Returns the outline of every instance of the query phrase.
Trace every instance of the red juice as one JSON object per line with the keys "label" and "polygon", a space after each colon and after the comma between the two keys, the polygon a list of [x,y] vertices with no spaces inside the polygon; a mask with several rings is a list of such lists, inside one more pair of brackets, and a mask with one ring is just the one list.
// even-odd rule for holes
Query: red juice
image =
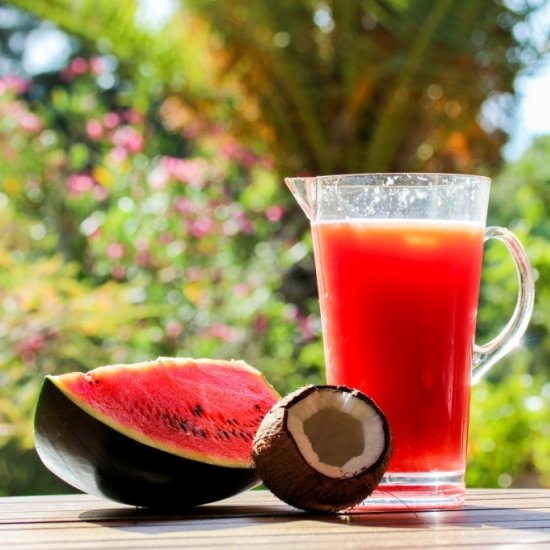
{"label": "red juice", "polygon": [[388,472],[459,472],[465,469],[472,354],[482,259],[484,228],[465,222],[398,220],[316,222],[312,224],[322,320],[328,384],[342,384],[360,389],[375,400],[387,416],[393,433],[394,451]]}

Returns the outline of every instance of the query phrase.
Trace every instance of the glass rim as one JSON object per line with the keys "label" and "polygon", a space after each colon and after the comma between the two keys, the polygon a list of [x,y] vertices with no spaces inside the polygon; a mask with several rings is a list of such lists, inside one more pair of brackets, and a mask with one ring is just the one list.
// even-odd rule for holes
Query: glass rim
{"label": "glass rim", "polygon": [[[417,179],[407,183],[401,182],[391,185],[386,185],[386,187],[400,187],[421,186],[430,187],[437,186],[442,187],[463,184],[475,185],[480,183],[491,184],[492,179],[487,176],[472,174],[457,173],[435,172],[375,172],[371,173],[362,173],[332,174],[313,176],[286,177],[285,180],[314,180],[322,184],[331,183],[336,183],[332,180],[342,180],[343,185],[359,185],[376,187],[384,183],[369,182],[363,183],[359,182],[355,183],[346,182],[346,180],[361,178],[370,179],[378,179],[394,177],[399,178],[411,177],[412,178],[426,178],[427,181],[420,181]],[[447,180],[453,179],[458,180],[453,182],[448,181],[438,182],[439,178]]]}

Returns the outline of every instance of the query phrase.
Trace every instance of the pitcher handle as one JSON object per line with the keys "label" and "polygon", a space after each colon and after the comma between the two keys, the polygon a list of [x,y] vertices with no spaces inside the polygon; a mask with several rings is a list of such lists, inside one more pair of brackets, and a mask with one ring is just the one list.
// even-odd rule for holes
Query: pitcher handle
{"label": "pitcher handle", "polygon": [[476,384],[494,364],[518,345],[529,323],[534,304],[535,291],[533,270],[523,247],[515,235],[507,229],[500,227],[488,227],[485,231],[484,241],[494,238],[502,242],[513,257],[518,279],[518,295],[515,309],[511,318],[505,327],[494,339],[483,345],[479,346],[474,344],[472,384]]}

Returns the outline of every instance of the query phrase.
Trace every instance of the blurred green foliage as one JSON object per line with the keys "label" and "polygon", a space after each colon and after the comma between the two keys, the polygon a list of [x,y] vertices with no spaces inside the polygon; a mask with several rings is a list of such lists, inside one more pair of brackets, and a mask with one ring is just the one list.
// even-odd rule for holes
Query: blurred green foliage
{"label": "blurred green foliage", "polygon": [[[547,215],[550,205],[550,138],[538,138],[520,160],[507,165],[494,182],[488,223],[507,226],[518,236],[525,246],[536,275],[536,300],[532,321],[520,348],[497,364],[473,391],[470,433],[470,466],[468,472],[468,482],[474,486],[550,485],[550,225]],[[493,336],[513,310],[517,288],[512,261],[501,244],[487,246],[478,321],[478,342],[484,341]]]}
{"label": "blurred green foliage", "polygon": [[[83,40],[79,51],[63,69],[27,80],[16,77],[0,78],[0,495],[68,491],[43,469],[32,451],[32,415],[39,386],[45,374],[89,369],[107,363],[139,361],[160,355],[240,357],[261,369],[281,393],[324,379],[318,307],[312,280],[311,249],[306,223],[281,183],[280,167],[294,166],[299,171],[317,170],[325,160],[333,166],[360,167],[368,147],[378,149],[390,130],[399,134],[393,155],[394,166],[459,170],[494,167],[503,135],[484,132],[475,115],[491,89],[508,92],[524,48],[513,50],[512,27],[523,15],[495,2],[478,18],[480,3],[467,2],[453,34],[427,29],[441,48],[417,46],[404,93],[391,95],[407,58],[399,55],[425,12],[405,2],[356,3],[365,17],[363,30],[351,26],[349,5],[313,2],[282,2],[280,8],[294,14],[288,24],[311,26],[312,15],[346,18],[351,33],[371,36],[370,54],[355,58],[340,46],[347,36],[323,31],[322,18],[313,31],[298,32],[303,41],[289,46],[281,21],[270,21],[263,2],[253,3],[263,21],[250,36],[242,29],[256,21],[240,2],[227,3],[208,20],[211,1],[190,1],[199,19],[181,11],[157,34],[135,25],[136,3],[80,2],[69,12],[65,0],[50,3],[21,0],[17,3],[51,18]],[[475,486],[550,485],[549,303],[550,225],[545,215],[550,206],[550,139],[540,139],[522,159],[504,168],[494,184],[489,222],[510,227],[525,244],[537,274],[537,300],[533,321],[521,349],[495,366],[473,392],[468,483]],[[491,338],[512,311],[516,292],[514,268],[502,246],[487,246],[479,317],[478,342]],[[295,94],[308,96],[314,89],[315,112],[344,123],[334,126],[296,119]],[[339,144],[338,133],[351,148],[318,157],[310,147],[316,141]],[[286,88],[284,60],[288,54],[301,54],[302,73],[291,72],[292,94]],[[456,60],[475,68],[479,86],[465,86],[453,64]],[[452,3],[445,3],[431,17],[450,21]],[[377,83],[372,89],[355,80],[363,73]],[[461,36],[467,41],[466,55],[456,57]],[[355,108],[365,121],[347,126]],[[267,54],[280,56],[276,64],[260,63]],[[338,67],[347,67],[347,77],[338,74]],[[466,34],[474,21],[481,28]]]}
{"label": "blurred green foliage", "polygon": [[[96,82],[107,69],[100,57],[88,60],[77,56],[40,102],[32,101],[34,83],[13,77],[0,79],[2,116],[0,124],[0,365],[0,447],[0,487],[19,492],[32,491],[36,483],[13,486],[12,479],[23,479],[29,462],[17,459],[32,448],[32,416],[37,393],[44,374],[90,369],[102,364],[138,361],[161,355],[243,358],[262,369],[283,393],[308,380],[319,381],[321,364],[318,319],[303,308],[287,302],[280,291],[283,273],[306,255],[308,248],[297,240],[291,223],[285,222],[285,207],[278,202],[281,188],[271,168],[271,157],[245,148],[221,127],[188,130],[189,137],[167,134],[155,120],[155,111],[141,113],[125,103],[124,94],[103,95]],[[179,149],[189,151],[185,159],[164,153]]]}

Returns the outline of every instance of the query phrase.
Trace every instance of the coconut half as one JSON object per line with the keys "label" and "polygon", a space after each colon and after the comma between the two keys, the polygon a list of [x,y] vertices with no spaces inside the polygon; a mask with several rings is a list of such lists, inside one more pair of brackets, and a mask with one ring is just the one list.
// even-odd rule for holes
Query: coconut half
{"label": "coconut half", "polygon": [[381,410],[371,399],[359,391],[341,386],[316,386],[310,385],[300,389],[286,397],[274,406],[264,418],[256,434],[253,444],[253,459],[258,472],[266,486],[277,496],[289,504],[305,510],[330,512],[346,509],[366,499],[378,484],[388,464],[391,452],[391,436],[388,422]]}

